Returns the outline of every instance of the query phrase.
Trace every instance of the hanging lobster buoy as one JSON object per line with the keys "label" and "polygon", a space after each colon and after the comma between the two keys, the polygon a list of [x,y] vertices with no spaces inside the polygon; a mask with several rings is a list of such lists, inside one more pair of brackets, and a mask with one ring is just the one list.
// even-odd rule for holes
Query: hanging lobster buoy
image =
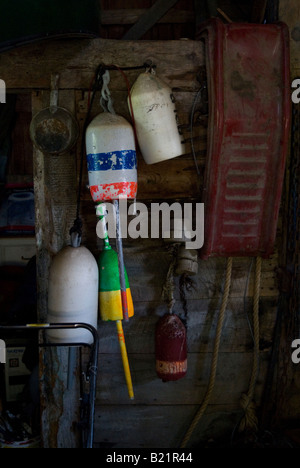
{"label": "hanging lobster buoy", "polygon": [[[99,307],[102,320],[107,321],[115,321],[117,329],[118,336],[124,371],[129,397],[134,400],[134,395],[130,369],[122,324],[122,320],[126,314],[126,320],[134,314],[132,298],[127,273],[125,267],[123,268],[124,276],[122,280],[119,271],[119,262],[118,255],[110,246],[105,220],[105,213],[106,209],[104,203],[98,205],[97,210],[103,230],[103,236],[104,246],[102,251],[99,256],[98,262],[99,270]],[[125,284],[121,286],[124,281]]]}
{"label": "hanging lobster buoy", "polygon": [[[99,276],[97,262],[91,252],[84,246],[75,247],[71,246],[66,246],[56,254],[52,262],[49,274],[48,303],[48,312],[47,319],[48,323],[87,323],[97,328],[98,304],[98,288]],[[54,329],[47,332],[49,339],[54,342],[79,343],[77,342],[92,343],[93,338],[90,332],[84,329]]]}
{"label": "hanging lobster buoy", "polygon": [[[117,253],[109,246],[104,247],[98,258],[99,276],[99,304],[100,316],[102,320],[107,321],[111,320],[112,321],[123,320],[123,313],[120,289],[120,282],[118,260]],[[128,313],[129,318],[134,315],[134,310],[131,292],[127,273],[125,268],[125,278]]]}
{"label": "hanging lobster buoy", "polygon": [[[147,164],[151,164],[166,160],[182,155],[184,152],[184,146],[181,141],[181,137],[178,128],[176,109],[174,99],[171,88],[152,72],[146,72],[139,75],[132,87],[130,91],[133,114],[139,146],[144,159]],[[130,102],[128,102],[129,108],[131,113]]]}
{"label": "hanging lobster buoy", "polygon": [[135,143],[133,130],[129,122],[121,116],[107,112],[103,112],[94,118],[87,128],[86,133],[86,145],[89,185],[92,198],[94,202],[109,201],[121,198],[127,198],[132,199],[136,198],[137,188],[137,165]]}
{"label": "hanging lobster buoy", "polygon": [[[132,382],[123,328],[122,324],[123,316],[123,311],[119,271],[118,260],[117,254],[109,245],[105,245],[104,250],[100,253],[98,261],[99,269],[99,309],[101,319],[105,321],[115,321],[117,329],[118,337],[123,365],[128,392],[130,399],[134,399],[134,395]],[[128,318],[134,315],[133,303],[126,270],[124,269],[125,276],[127,312]]]}
{"label": "hanging lobster buoy", "polygon": [[156,325],[155,338],[156,370],[158,377],[165,381],[174,381],[184,377],[187,371],[187,354],[186,329],[179,317],[175,314],[168,313],[161,317]]}

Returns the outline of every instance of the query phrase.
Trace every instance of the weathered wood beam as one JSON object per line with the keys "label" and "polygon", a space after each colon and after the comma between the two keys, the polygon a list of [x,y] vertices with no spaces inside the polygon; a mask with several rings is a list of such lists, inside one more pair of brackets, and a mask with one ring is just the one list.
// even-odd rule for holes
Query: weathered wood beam
{"label": "weathered wood beam", "polygon": [[[151,59],[157,66],[157,73],[173,88],[179,88],[187,90],[193,90],[197,89],[196,76],[203,61],[203,50],[201,42],[192,40],[184,41],[177,40],[171,41],[130,41],[97,39],[74,39],[46,40],[4,52],[0,56],[0,78],[4,80],[8,90],[19,89],[49,89],[49,77],[54,71],[60,74],[60,89],[89,89],[92,80],[96,69],[99,64],[113,64],[123,67],[142,65],[147,59]],[[125,89],[124,80],[118,71],[112,73],[110,87],[116,89]],[[125,72],[131,84],[137,78],[136,70]]]}
{"label": "weathered wood beam", "polygon": [[[134,24],[149,10],[143,9],[116,9],[114,10],[102,10],[101,15],[101,25],[123,25]],[[168,12],[155,22],[162,24],[181,24],[194,22],[195,16],[193,10],[180,10],[171,8]]]}
{"label": "weathered wood beam", "polygon": [[126,33],[123,37],[124,40],[136,40],[141,38],[161,17],[166,14],[167,11],[176,4],[178,0],[157,0],[151,8],[143,14],[136,24],[128,31]]}

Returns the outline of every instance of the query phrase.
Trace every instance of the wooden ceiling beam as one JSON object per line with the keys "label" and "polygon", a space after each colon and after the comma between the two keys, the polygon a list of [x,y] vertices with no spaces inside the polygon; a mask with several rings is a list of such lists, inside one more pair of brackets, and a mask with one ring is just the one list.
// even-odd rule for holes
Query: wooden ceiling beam
{"label": "wooden ceiling beam", "polygon": [[149,29],[157,23],[159,19],[163,17],[167,12],[171,8],[176,4],[178,0],[157,0],[139,19],[125,34],[122,39],[127,40],[137,40],[141,38]]}
{"label": "wooden ceiling beam", "polygon": [[[122,25],[135,24],[149,9],[118,9],[112,10],[102,10],[101,15],[101,25]],[[159,19],[158,18],[157,23],[172,24],[179,24],[190,23],[194,22],[194,11],[190,10],[180,10],[172,8]]]}

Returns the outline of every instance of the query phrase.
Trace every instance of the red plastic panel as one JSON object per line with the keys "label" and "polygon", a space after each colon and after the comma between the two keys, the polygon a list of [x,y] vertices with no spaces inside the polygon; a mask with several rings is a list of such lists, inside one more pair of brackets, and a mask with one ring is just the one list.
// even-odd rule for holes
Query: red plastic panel
{"label": "red plastic panel", "polygon": [[287,151],[288,151],[291,107],[290,88],[288,30],[284,23],[261,25],[232,23],[227,26],[217,19],[207,23],[200,34],[205,41],[209,106],[208,147],[204,182],[203,199],[205,210],[205,237],[201,255],[203,259],[212,256],[269,256],[274,248]]}

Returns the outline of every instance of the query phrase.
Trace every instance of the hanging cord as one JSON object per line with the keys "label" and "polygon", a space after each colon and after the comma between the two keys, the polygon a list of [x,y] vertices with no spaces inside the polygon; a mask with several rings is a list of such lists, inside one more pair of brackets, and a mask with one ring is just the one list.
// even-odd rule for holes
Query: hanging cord
{"label": "hanging cord", "polygon": [[119,70],[119,71],[122,75],[125,81],[127,88],[128,99],[129,101],[130,112],[132,120],[134,134],[135,142],[136,146],[138,146],[138,141],[134,114],[131,97],[131,93],[130,86],[127,75],[124,73],[124,69],[121,68],[117,66],[115,66],[115,69]]}
{"label": "hanging cord", "polygon": [[259,298],[261,278],[261,257],[256,257],[256,264],[255,278],[254,293],[253,316],[253,337],[254,341],[253,360],[252,374],[251,375],[248,392],[246,394],[242,394],[241,401],[241,405],[244,411],[244,415],[239,426],[239,431],[243,432],[246,430],[251,430],[256,432],[258,428],[258,422],[256,412],[256,405],[253,400],[255,387],[259,368]]}
{"label": "hanging cord", "polygon": [[162,289],[162,298],[167,304],[168,311],[170,314],[173,313],[173,308],[175,303],[174,294],[175,287],[174,282],[174,271],[177,261],[177,254],[179,245],[178,244],[174,244],[171,248],[172,259],[171,260],[167,274],[165,282]]}
{"label": "hanging cord", "polygon": [[193,289],[195,289],[194,282],[190,276],[187,275],[189,274],[184,273],[180,276],[179,281],[179,285],[180,299],[181,301],[184,314],[184,318],[182,320],[187,329],[187,319],[188,313],[186,296],[185,291],[189,292]]}
{"label": "hanging cord", "polygon": [[79,183],[79,187],[77,203],[77,218],[79,218],[80,207],[81,191],[82,182],[83,174],[83,163],[85,152],[85,133],[90,120],[90,116],[94,101],[95,97],[97,91],[101,91],[103,84],[103,76],[106,70],[101,64],[97,68],[95,75],[94,82],[92,86],[92,94],[88,106],[86,117],[84,122],[83,129],[81,144],[81,159],[80,164]]}
{"label": "hanging cord", "polygon": [[224,289],[217,327],[214,346],[213,353],[209,382],[206,394],[203,401],[190,426],[184,437],[182,442],[180,448],[185,448],[190,438],[200,419],[203,415],[209,402],[214,386],[216,374],[217,365],[219,349],[221,335],[225,314],[226,309],[228,301],[231,283],[232,265],[232,256],[227,259],[226,273],[225,284]]}
{"label": "hanging cord", "polygon": [[148,70],[148,69],[152,70],[156,68],[156,65],[153,64],[152,61],[146,61],[143,65],[139,66],[127,67],[120,67],[116,65],[107,65],[104,67],[108,70],[118,70],[122,75],[125,81],[127,87],[127,91],[130,111],[131,116],[132,120],[132,124],[133,128],[136,147],[138,146],[138,142],[134,113],[132,104],[131,95],[130,84],[127,75],[123,72],[131,70],[138,70],[143,69]]}
{"label": "hanging cord", "polygon": [[76,246],[80,245],[82,234],[82,222],[80,216],[80,210],[81,196],[83,173],[83,162],[85,154],[85,134],[87,127],[89,123],[91,111],[95,97],[96,92],[102,89],[103,83],[103,76],[105,72],[105,67],[104,69],[102,65],[98,66],[93,80],[92,89],[92,94],[91,99],[89,95],[87,115],[84,121],[82,133],[81,146],[80,166],[79,173],[78,191],[77,198],[76,218],[72,227],[70,230],[72,245]]}
{"label": "hanging cord", "polygon": [[104,112],[108,112],[115,115],[116,113],[113,106],[113,100],[112,100],[110,91],[108,87],[110,80],[110,75],[108,70],[106,70],[102,77],[102,86],[101,93],[100,104]]}
{"label": "hanging cord", "polygon": [[200,172],[196,157],[196,154],[194,146],[194,134],[193,136],[194,128],[194,118],[196,105],[200,96],[202,99],[202,93],[206,88],[206,84],[204,83],[197,92],[197,93],[194,99],[191,112],[190,122],[191,142],[192,153],[196,169],[197,175],[200,176]]}

